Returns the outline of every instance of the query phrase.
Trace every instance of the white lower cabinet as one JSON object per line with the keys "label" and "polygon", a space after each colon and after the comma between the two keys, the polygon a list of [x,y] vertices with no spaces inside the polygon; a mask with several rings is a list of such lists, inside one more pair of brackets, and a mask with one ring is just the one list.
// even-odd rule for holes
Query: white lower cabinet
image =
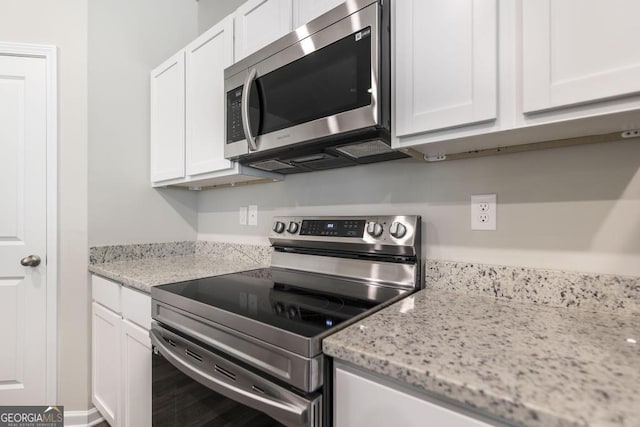
{"label": "white lower cabinet", "polygon": [[395,427],[399,426],[406,427],[440,426],[455,427],[487,427],[491,425],[456,411],[431,402],[425,398],[417,397],[415,391],[403,390],[401,386],[395,386],[386,381],[382,381],[365,372],[336,363],[334,373],[334,427],[341,427]]}
{"label": "white lower cabinet", "polygon": [[149,295],[124,287],[118,283],[93,275],[92,280],[92,401],[111,427],[119,427],[123,426],[140,427],[151,426],[151,371],[152,361],[149,331],[151,319],[151,300]]}
{"label": "white lower cabinet", "polygon": [[152,378],[151,359],[151,344],[148,329],[147,331],[123,318],[120,339],[122,348],[121,381],[121,426],[151,426],[151,382]]}
{"label": "white lower cabinet", "polygon": [[120,361],[120,338],[121,316],[114,312],[94,302],[92,306],[92,402],[111,426],[115,426],[118,414],[119,396]]}

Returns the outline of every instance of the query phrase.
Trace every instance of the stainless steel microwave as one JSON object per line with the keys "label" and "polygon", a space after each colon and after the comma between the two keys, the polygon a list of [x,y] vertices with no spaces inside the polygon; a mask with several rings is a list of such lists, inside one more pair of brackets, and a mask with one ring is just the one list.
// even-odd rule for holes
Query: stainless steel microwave
{"label": "stainless steel microwave", "polygon": [[235,64],[225,70],[226,107],[225,112],[225,157],[256,168],[287,174],[369,163],[406,157],[390,148],[391,119],[390,34],[389,0],[349,0]]}

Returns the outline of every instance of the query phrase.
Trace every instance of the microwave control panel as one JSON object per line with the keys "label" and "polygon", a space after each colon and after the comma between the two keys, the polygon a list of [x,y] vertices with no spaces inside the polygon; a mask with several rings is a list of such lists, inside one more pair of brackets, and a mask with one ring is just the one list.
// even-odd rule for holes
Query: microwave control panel
{"label": "microwave control panel", "polygon": [[227,119],[226,128],[227,130],[226,139],[227,144],[245,139],[244,131],[242,121],[242,113],[241,109],[242,103],[242,97],[243,87],[241,86],[228,92],[227,93]]}

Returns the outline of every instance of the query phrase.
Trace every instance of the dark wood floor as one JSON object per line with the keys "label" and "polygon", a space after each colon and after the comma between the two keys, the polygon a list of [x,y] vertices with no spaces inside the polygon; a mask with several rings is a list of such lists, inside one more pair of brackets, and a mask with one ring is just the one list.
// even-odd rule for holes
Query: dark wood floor
{"label": "dark wood floor", "polygon": [[95,427],[110,427],[110,425],[105,421],[103,421],[103,422],[94,426]]}

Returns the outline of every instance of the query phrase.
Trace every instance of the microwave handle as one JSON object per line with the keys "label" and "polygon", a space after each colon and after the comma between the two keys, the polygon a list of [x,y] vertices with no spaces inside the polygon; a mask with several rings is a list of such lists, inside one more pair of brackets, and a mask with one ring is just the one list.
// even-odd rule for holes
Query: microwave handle
{"label": "microwave handle", "polygon": [[244,85],[241,102],[242,107],[241,111],[242,121],[244,131],[246,139],[248,143],[250,151],[256,151],[257,149],[256,139],[251,135],[251,129],[249,118],[249,98],[252,87],[257,75],[257,70],[254,68],[252,68],[248,75]]}

